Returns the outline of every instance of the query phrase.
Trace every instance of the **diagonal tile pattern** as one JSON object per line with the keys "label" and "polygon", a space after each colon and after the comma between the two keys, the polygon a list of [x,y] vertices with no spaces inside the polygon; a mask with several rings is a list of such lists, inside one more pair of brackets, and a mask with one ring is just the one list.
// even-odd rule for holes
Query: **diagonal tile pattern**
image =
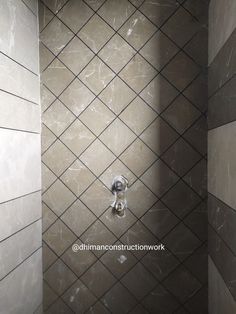
{"label": "diagonal tile pattern", "polygon": [[[208,7],[194,1],[158,0],[58,0],[43,1],[39,0],[39,13],[41,43],[40,56],[42,86],[41,91],[43,130],[43,197],[44,265],[45,293],[50,290],[49,298],[45,298],[46,313],[111,313],[179,313],[195,299],[205,303],[203,274],[206,263],[204,257],[205,228],[196,228],[205,218],[203,208],[206,182],[205,133],[206,78],[204,72],[206,65],[206,47],[200,42],[206,30],[204,15]],[[81,251],[74,253],[71,248],[72,244],[157,244],[161,239],[168,247],[163,253],[143,251]],[[110,207],[114,199],[110,190],[113,177],[121,174],[128,178],[130,186],[127,197],[129,207],[124,218],[113,215]],[[202,256],[197,266],[194,256]],[[176,285],[181,281],[183,289]]]}

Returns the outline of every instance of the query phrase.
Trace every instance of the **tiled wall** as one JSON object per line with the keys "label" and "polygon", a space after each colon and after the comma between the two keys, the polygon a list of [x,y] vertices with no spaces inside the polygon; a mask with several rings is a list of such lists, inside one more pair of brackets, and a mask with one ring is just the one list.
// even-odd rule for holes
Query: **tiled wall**
{"label": "tiled wall", "polygon": [[42,300],[42,261],[41,206],[40,134],[39,76],[37,1],[31,0],[25,1],[1,0],[0,5],[0,148],[0,172],[1,176],[0,185],[0,313],[25,314],[39,313]]}
{"label": "tiled wall", "polygon": [[[40,47],[42,90],[42,132],[43,210],[44,304],[45,313],[196,313],[207,314],[207,264],[206,241],[207,237],[206,192],[206,172],[207,36],[208,2],[191,0],[183,1],[170,0],[156,1],[124,0],[48,1],[39,1],[41,42]],[[116,243],[133,244],[152,244],[163,241],[167,249],[164,253],[138,252],[99,252],[83,251],[73,254],[71,247],[73,243],[106,244]],[[113,215],[110,206],[114,198],[110,191],[113,178],[120,174],[126,176],[131,184],[128,193],[128,208],[123,219]]]}
{"label": "tiled wall", "polygon": [[235,75],[236,69],[235,54],[236,38],[236,10],[235,1],[230,0],[218,1],[211,0],[209,11],[209,119],[208,146],[209,159],[208,168],[209,212],[209,314],[230,314],[236,312],[236,287],[235,283],[236,247],[235,245],[236,241],[236,199],[235,195],[236,175],[236,148],[235,144],[236,126],[235,96],[236,84]]}

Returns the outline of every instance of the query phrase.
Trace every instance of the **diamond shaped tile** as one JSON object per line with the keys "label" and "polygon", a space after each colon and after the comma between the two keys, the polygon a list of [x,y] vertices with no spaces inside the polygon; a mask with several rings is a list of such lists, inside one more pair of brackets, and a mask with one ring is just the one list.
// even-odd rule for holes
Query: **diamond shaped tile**
{"label": "diamond shaped tile", "polygon": [[135,95],[135,94],[119,77],[115,77],[106,88],[102,92],[99,96],[102,101],[116,114],[118,114],[134,99]]}
{"label": "diamond shaped tile", "polygon": [[[170,276],[164,281],[164,285],[169,289],[180,302],[184,302],[191,296],[201,287],[200,283],[196,280],[186,268],[182,266],[180,266],[173,272],[171,276]],[[179,289],[179,282],[181,282],[181,289]]]}
{"label": "diamond shaped tile", "polygon": [[40,42],[39,45],[40,61],[40,71],[43,72],[47,66],[51,63],[55,56],[47,49],[47,47]]}
{"label": "diamond shaped tile", "polygon": [[134,133],[121,121],[121,120],[117,119],[100,135],[100,140],[117,156],[121,154],[127,147],[136,137]]}
{"label": "diamond shaped tile", "polygon": [[[129,245],[133,245],[137,244],[142,245],[153,245],[157,244],[158,241],[150,231],[144,226],[142,222],[138,221],[120,238],[120,241],[124,244]],[[140,258],[144,256],[147,252],[146,250],[132,250],[132,253],[138,258]]]}
{"label": "diamond shaped tile", "polygon": [[48,189],[52,184],[53,183],[55,182],[57,178],[52,172],[45,164],[41,163],[41,171],[43,179],[44,179],[42,183],[42,192],[44,193],[46,189]]}
{"label": "diamond shaped tile", "polygon": [[181,223],[175,227],[163,240],[164,244],[168,247],[168,249],[172,252],[182,261],[186,259],[196,248],[200,246],[201,243],[199,239],[182,223]]}
{"label": "diamond shaped tile", "polygon": [[[80,158],[91,171],[97,175],[100,175],[105,169],[109,167],[110,164],[114,161],[115,157],[99,140],[96,140],[96,141],[92,143],[88,149],[82,154]],[[99,163],[97,162],[99,159]]]}
{"label": "diamond shaped tile", "polygon": [[157,73],[155,69],[144,60],[144,58],[137,54],[131,60],[125,68],[120,72],[119,76],[133,89],[137,92],[139,92],[153,79],[156,74]]}
{"label": "diamond shaped tile", "polygon": [[52,210],[51,211],[47,205],[43,203],[42,206],[42,230],[43,232],[47,229],[54,223],[57,218],[57,217]]}
{"label": "diamond shaped tile", "polygon": [[208,313],[208,291],[207,287],[203,287],[196,293],[195,293],[193,297],[188,300],[185,306],[190,312],[192,308],[193,310],[193,314],[202,313]]}
{"label": "diamond shaped tile", "polygon": [[189,127],[190,127],[195,120],[199,117],[201,113],[184,97],[181,94],[162,114],[161,116],[177,130],[177,132],[182,133]]}
{"label": "diamond shaped tile", "polygon": [[160,31],[155,34],[141,50],[140,53],[144,58],[150,62],[153,66],[159,70],[161,70],[168,62],[178,51],[179,50],[177,46],[171,41]]}
{"label": "diamond shaped tile", "polygon": [[95,296],[99,298],[100,297],[116,282],[115,278],[104,266],[100,261],[97,261],[94,265],[90,267],[90,268],[81,278],[81,279],[88,288],[93,292]]}
{"label": "diamond shaped tile", "polygon": [[111,37],[114,33],[114,32],[111,27],[107,24],[96,14],[89,20],[89,21],[80,31],[78,34],[79,38],[84,42],[96,53],[100,50]]}
{"label": "diamond shaped tile", "polygon": [[159,251],[151,251],[146,254],[141,260],[142,264],[160,281],[167,277],[179,264],[180,263],[177,259],[171,252],[166,249],[160,253]]}
{"label": "diamond shaped tile", "polygon": [[93,313],[100,314],[109,314],[109,312],[107,308],[105,308],[105,307],[99,300],[96,304],[92,305],[86,313],[87,314],[95,314]]}
{"label": "diamond shaped tile", "polygon": [[194,0],[195,1],[190,1],[188,0],[183,4],[184,8],[185,8],[200,22],[201,26],[206,27],[207,29],[208,19],[208,10],[209,2],[207,1],[202,1],[199,3],[198,1]]}
{"label": "diamond shaped tile", "polygon": [[44,28],[51,20],[54,16],[54,14],[41,2],[39,2],[38,5],[38,13],[39,23],[39,27],[40,33]]}
{"label": "diamond shaped tile", "polygon": [[184,138],[190,143],[194,146],[194,148],[198,151],[203,155],[205,155],[207,152],[207,119],[205,116],[201,116],[199,120],[197,120],[195,124],[184,134]]}
{"label": "diamond shaped tile", "polygon": [[176,97],[178,93],[177,89],[172,86],[164,77],[159,74],[159,75],[155,77],[141,93],[140,96],[158,113],[162,112],[171,102]]}
{"label": "diamond shaped tile", "polygon": [[136,177],[120,160],[116,159],[112,164],[101,176],[100,179],[110,190],[111,188],[114,177],[119,175],[121,174],[127,178],[130,185],[136,180]]}
{"label": "diamond shaped tile", "polygon": [[[74,37],[70,42],[62,51],[58,57],[75,75],[78,75],[81,70],[82,72],[82,70],[93,57],[94,55],[92,51],[77,37]],[[82,3],[84,2],[79,2]]]}
{"label": "diamond shaped tile", "polygon": [[160,239],[170,231],[179,221],[179,219],[160,201],[154,205],[141,219],[141,220],[147,228],[148,228]]}
{"label": "diamond shaped tile", "polygon": [[[107,245],[112,244],[116,241],[116,237],[111,233],[105,225],[98,220],[81,236],[81,238],[82,242],[86,244],[95,245]],[[94,250],[96,251],[92,251],[97,255],[95,256],[99,256],[105,251],[99,250]]]}
{"label": "diamond shaped tile", "polygon": [[142,181],[159,197],[163,195],[169,188],[177,182],[178,178],[161,160],[157,160],[145,173],[141,178]]}
{"label": "diamond shaped tile", "polygon": [[75,197],[72,193],[61,181],[57,180],[43,195],[43,200],[58,216],[62,214],[65,210],[67,208],[74,202],[76,198]]}
{"label": "diamond shaped tile", "polygon": [[139,180],[138,180],[131,186],[127,192],[127,201],[129,209],[136,215],[134,216],[140,217],[149,209],[151,208],[153,204],[157,201],[157,197]]}
{"label": "diamond shaped tile", "polygon": [[136,302],[135,298],[131,295],[129,291],[118,282],[115,286],[114,286],[103,296],[101,300],[106,307],[110,310],[110,312],[115,314],[122,313],[127,313],[133,308],[136,303]]}
{"label": "diamond shaped tile", "polygon": [[[119,278],[129,271],[134,265],[137,261],[137,260],[133,254],[132,255],[130,251],[124,250],[110,250],[105,253],[101,258],[102,263],[105,264],[108,269],[118,278]],[[119,241],[114,244],[118,245],[122,245]]]}
{"label": "diamond shaped tile", "polygon": [[[66,265],[78,276],[80,276],[93,264],[94,264],[97,259],[93,253],[87,250],[80,250],[76,252],[73,252],[72,247],[69,247],[67,251],[61,256],[61,258]],[[74,244],[80,245],[83,243],[79,240],[75,240]]]}
{"label": "diamond shaped tile", "polygon": [[78,200],[74,203],[73,203],[71,207],[67,209],[65,213],[61,216],[61,220],[79,237],[96,219],[96,218],[92,213],[83,203]]}
{"label": "diamond shaped tile", "polygon": [[184,216],[194,208],[200,201],[200,199],[198,195],[192,190],[181,180],[174,186],[168,192],[162,199],[162,200],[177,216],[182,218]]}
{"label": "diamond shaped tile", "polygon": [[[141,304],[137,304],[137,305],[134,309],[129,312],[132,314],[148,314],[147,310],[145,310],[145,309]],[[134,0],[133,2],[139,2],[135,0]]]}
{"label": "diamond shaped tile", "polygon": [[61,220],[57,220],[43,235],[43,239],[47,244],[56,254],[60,256],[76,239],[76,237],[69,229]]}
{"label": "diamond shaped tile", "polygon": [[49,88],[45,87],[42,83],[40,86],[41,106],[41,110],[43,113],[56,98],[48,89]]}
{"label": "diamond shaped tile", "polygon": [[82,161],[76,160],[66,171],[61,178],[64,183],[78,196],[85,191],[88,187],[95,179],[95,177],[87,167],[80,162]]}
{"label": "diamond shaped tile", "polygon": [[40,36],[41,41],[43,42],[46,47],[56,55],[61,51],[72,38],[74,34],[70,31],[68,27],[63,24],[57,17],[54,17],[51,21],[44,29],[41,33]]}
{"label": "diamond shaped tile", "polygon": [[85,1],[92,9],[96,11],[97,10],[98,10],[101,5],[106,1],[104,0],[85,0]]}
{"label": "diamond shaped tile", "polygon": [[74,75],[57,59],[56,58],[42,74],[41,77],[42,81],[48,88],[51,91],[57,96],[69,85],[74,78]]}
{"label": "diamond shaped tile", "polygon": [[159,27],[169,18],[178,7],[180,5],[174,0],[168,0],[168,2],[165,0],[147,0],[141,5],[140,10],[154,23]]}
{"label": "diamond shaped tile", "polygon": [[48,246],[44,241],[42,244],[42,251],[43,267],[43,272],[44,272],[57,260],[57,256],[56,255]]}
{"label": "diamond shaped tile", "polygon": [[42,117],[42,121],[56,136],[60,136],[63,131],[70,125],[75,118],[75,116],[58,100],[56,100],[44,113]]}
{"label": "diamond shaped tile", "polygon": [[[114,120],[115,116],[112,111],[107,108],[97,97],[86,110],[80,115],[80,119],[91,131],[97,135],[98,135]],[[93,122],[96,121],[96,123]]]}
{"label": "diamond shaped tile", "polygon": [[106,211],[100,218],[101,221],[118,237],[125,233],[126,230],[133,224],[137,221],[137,219],[132,213],[129,209],[126,209],[124,215],[120,216],[115,213],[111,207],[109,207]]}
{"label": "diamond shaped tile", "polygon": [[80,73],[79,77],[82,81],[88,88],[92,90],[93,93],[97,94],[99,93],[105,88],[115,75],[98,57],[95,57],[81,73]]}
{"label": "diamond shaped tile", "polygon": [[76,282],[76,277],[70,269],[60,260],[57,261],[57,262],[50,267],[44,275],[45,280],[53,289],[58,295],[61,295],[75,280]]}
{"label": "diamond shaped tile", "polygon": [[42,0],[55,15],[63,6],[66,2],[68,0]]}
{"label": "diamond shaped tile", "polygon": [[77,116],[90,104],[95,97],[93,93],[82,83],[77,79],[75,79],[66,89],[60,96],[60,100]]}
{"label": "diamond shaped tile", "polygon": [[63,294],[62,299],[71,307],[75,314],[76,313],[85,313],[88,308],[94,303],[96,302],[96,298],[95,297],[85,285],[79,280],[78,280]]}
{"label": "diamond shaped tile", "polygon": [[56,135],[51,132],[48,127],[43,124],[42,123],[41,136],[41,150],[43,154],[52,144],[56,139]]}
{"label": "diamond shaped tile", "polygon": [[[199,72],[199,68],[185,53],[181,52],[179,52],[162,71],[162,74],[176,87],[181,91],[188,86],[195,77],[196,77]],[[178,74],[181,73],[181,76]]]}
{"label": "diamond shaped tile", "polygon": [[68,147],[69,147],[72,152],[76,155],[79,156],[89,145],[95,138],[95,137],[90,131],[87,127],[78,120],[77,120],[71,124],[69,128],[62,134],[60,138],[63,143]]}
{"label": "diamond shaped tile", "polygon": [[99,53],[99,55],[105,63],[109,65],[116,73],[120,71],[132,57],[135,53],[135,50],[128,44],[122,38],[122,37],[117,34],[115,34],[111,39]]}
{"label": "diamond shaped tile", "polygon": [[165,162],[180,176],[184,176],[190,169],[195,163],[201,159],[201,156],[194,150],[191,147],[186,141],[181,138],[173,144],[162,157]]}
{"label": "diamond shaped tile", "polygon": [[145,103],[140,97],[136,97],[131,103],[121,114],[120,117],[123,122],[124,122],[138,135],[156,118],[157,114],[147,105]]}
{"label": "diamond shaped tile", "polygon": [[184,95],[193,103],[203,112],[205,112],[207,108],[208,96],[207,76],[203,74],[201,74],[196,78],[184,92]]}
{"label": "diamond shaped tile", "polygon": [[[57,175],[61,175],[66,169],[75,159],[76,157],[68,150],[64,144],[62,144],[58,139],[44,154],[42,157],[42,161]],[[57,156],[60,156],[60,159],[58,160]]]}
{"label": "diamond shaped tile", "polygon": [[141,48],[148,40],[154,33],[157,29],[141,12],[137,11],[129,18],[129,19],[121,28],[118,32],[119,32],[119,34],[137,50]]}
{"label": "diamond shaped tile", "polygon": [[73,313],[71,309],[60,299],[57,299],[55,303],[53,303],[50,307],[45,313],[46,314],[55,314],[53,313],[62,314],[71,314]]}
{"label": "diamond shaped tile", "polygon": [[112,194],[100,181],[96,180],[81,197],[81,199],[96,216],[100,216],[112,203],[114,201],[114,197]]}
{"label": "diamond shaped tile", "polygon": [[98,14],[109,24],[116,30],[124,23],[135,10],[134,6],[127,0],[124,0],[120,2],[118,2],[115,0],[112,0],[108,1],[99,9]]}
{"label": "diamond shaped tile", "polygon": [[135,297],[139,300],[140,300],[146,295],[156,286],[157,282],[155,278],[147,271],[143,265],[139,262],[121,279],[121,281]]}
{"label": "diamond shaped tile", "polygon": [[86,23],[91,16],[92,16],[93,12],[83,1],[71,0],[66,3],[66,4],[59,13],[58,16],[74,33],[77,33],[82,26]]}
{"label": "diamond shaped tile", "polygon": [[138,139],[130,146],[127,149],[120,157],[120,158],[125,165],[129,168],[138,176],[139,176],[155,161],[157,157],[156,156],[143,142]]}
{"label": "diamond shaped tile", "polygon": [[180,305],[178,301],[174,298],[172,294],[165,289],[162,285],[158,285],[150,294],[146,296],[142,303],[145,307],[146,308],[148,309],[149,313],[163,313],[170,314],[175,313],[175,311],[179,306]]}
{"label": "diamond shaped tile", "polygon": [[202,197],[204,197],[206,196],[207,186],[207,173],[206,166],[207,168],[206,161],[207,160],[202,159],[198,164],[194,166],[192,170],[184,177],[184,181],[192,188]]}
{"label": "diamond shaped tile", "polygon": [[43,305],[44,309],[47,309],[58,297],[54,291],[50,288],[48,284],[44,281],[43,284]]}
{"label": "diamond shaped tile", "polygon": [[158,117],[141,135],[140,137],[156,154],[160,156],[178,137],[178,134],[170,127],[168,125],[162,118]]}
{"label": "diamond shaped tile", "polygon": [[181,7],[180,7],[172,17],[166,22],[162,28],[163,31],[175,42],[181,47],[192,38],[195,33],[199,30],[200,26],[200,25],[194,17],[187,11]]}

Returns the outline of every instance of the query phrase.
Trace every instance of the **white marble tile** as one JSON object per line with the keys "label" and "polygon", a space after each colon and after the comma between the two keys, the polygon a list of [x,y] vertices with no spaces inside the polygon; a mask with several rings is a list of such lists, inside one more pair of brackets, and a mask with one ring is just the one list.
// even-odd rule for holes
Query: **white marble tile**
{"label": "white marble tile", "polygon": [[40,106],[31,103],[20,98],[7,93],[0,90],[0,127],[9,128],[28,131],[35,132],[39,133],[41,129],[40,120]]}
{"label": "white marble tile", "polygon": [[235,164],[236,156],[235,144],[236,132],[236,122],[233,122],[212,130],[208,132],[208,191],[233,208],[236,209],[236,196],[235,192],[236,180],[236,162]]}
{"label": "white marble tile", "polygon": [[236,0],[220,0],[222,1],[215,0],[211,0],[209,8],[209,64],[211,63],[217,54],[229,37],[236,26]]}
{"label": "white marble tile", "polygon": [[40,152],[40,134],[35,134],[17,131],[8,130],[4,129],[0,129],[0,171],[1,175],[0,186],[0,203],[41,189],[41,168],[40,163],[41,159]]}
{"label": "white marble tile", "polygon": [[32,314],[37,308],[42,301],[42,251],[40,248],[39,250],[13,271],[3,280],[0,283],[0,302],[1,306],[0,311],[1,314]]}
{"label": "white marble tile", "polygon": [[[38,74],[38,53],[38,29],[37,18],[27,7],[22,1],[6,0],[0,0],[0,10],[1,14],[0,25],[0,51],[9,56],[32,71]],[[24,2],[36,11],[37,5],[36,0],[28,0]]]}
{"label": "white marble tile", "polygon": [[33,74],[4,55],[0,53],[0,89],[9,92],[26,99],[35,103],[39,103],[39,77]]}
{"label": "white marble tile", "polygon": [[42,216],[41,209],[41,192],[37,192],[26,196],[18,198],[2,204],[0,204],[0,242],[14,233],[20,230],[34,221],[38,220]]}
{"label": "white marble tile", "polygon": [[36,222],[2,242],[0,244],[0,280],[8,274],[22,262],[40,247],[42,242],[41,236],[42,230],[42,224],[41,219]]}

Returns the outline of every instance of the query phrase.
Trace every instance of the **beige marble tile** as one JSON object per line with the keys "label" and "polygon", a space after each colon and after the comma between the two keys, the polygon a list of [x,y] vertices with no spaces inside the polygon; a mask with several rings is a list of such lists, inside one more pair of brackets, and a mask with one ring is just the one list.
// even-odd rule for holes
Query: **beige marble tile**
{"label": "beige marble tile", "polygon": [[129,145],[133,142],[136,137],[134,133],[119,119],[116,119],[99,137],[102,142],[117,156],[121,154],[127,147]]}
{"label": "beige marble tile", "polygon": [[38,10],[39,28],[40,33],[44,28],[51,20],[54,16],[54,14],[40,1],[38,4]]}
{"label": "beige marble tile", "polygon": [[66,2],[66,0],[43,0],[43,1],[48,7],[52,12],[56,14],[62,7]]}
{"label": "beige marble tile", "polygon": [[119,77],[115,77],[106,88],[99,96],[99,97],[115,114],[119,114],[134,98],[135,94]]}
{"label": "beige marble tile", "polygon": [[43,124],[42,123],[41,134],[41,151],[43,154],[56,139],[56,136],[50,131],[48,127]]}
{"label": "beige marble tile", "polygon": [[58,14],[58,17],[75,33],[77,33],[82,26],[86,23],[93,13],[93,11],[82,1],[74,0],[72,0],[66,3],[66,4]]}
{"label": "beige marble tile", "polygon": [[138,93],[139,92],[152,80],[157,73],[155,69],[144,60],[144,58],[137,54],[133,58],[125,68],[120,72],[119,76],[133,89]]}
{"label": "beige marble tile", "polygon": [[136,49],[140,49],[148,40],[154,33],[157,29],[142,13],[137,11],[130,18],[122,27],[119,31],[119,34]]}
{"label": "beige marble tile", "polygon": [[46,68],[52,61],[55,57],[45,45],[40,42],[39,44],[40,60],[40,72],[42,73]]}
{"label": "beige marble tile", "polygon": [[94,15],[89,21],[80,31],[78,34],[79,38],[85,42],[95,53],[97,53],[111,37],[114,33],[114,32],[111,27],[102,20],[98,15]]}
{"label": "beige marble tile", "polygon": [[54,102],[56,98],[42,83],[40,86],[41,109],[41,112],[43,112],[48,108],[50,104],[52,104],[53,100]]}
{"label": "beige marble tile", "polygon": [[122,37],[117,34],[111,38],[111,39],[99,53],[99,55],[105,63],[109,65],[116,73],[120,71],[127,63],[132,57],[135,53],[135,50],[128,44],[122,39]]}
{"label": "beige marble tile", "polygon": [[97,10],[98,10],[101,5],[106,1],[104,0],[85,0],[85,1],[92,9],[96,11]]}
{"label": "beige marble tile", "polygon": [[42,205],[42,231],[43,233],[56,221],[57,217],[52,210],[50,210],[48,206],[44,203]]}
{"label": "beige marble tile", "polygon": [[94,133],[98,136],[110,123],[114,120],[115,116],[111,110],[109,110],[97,97],[90,105],[80,116],[80,120]]}
{"label": "beige marble tile", "polygon": [[42,163],[41,165],[42,181],[42,192],[43,192],[56,181],[56,177],[57,178],[49,168]]}
{"label": "beige marble tile", "polygon": [[95,57],[81,73],[80,73],[79,77],[82,81],[88,88],[92,90],[93,93],[97,94],[99,93],[105,88],[115,75],[98,57]]}

